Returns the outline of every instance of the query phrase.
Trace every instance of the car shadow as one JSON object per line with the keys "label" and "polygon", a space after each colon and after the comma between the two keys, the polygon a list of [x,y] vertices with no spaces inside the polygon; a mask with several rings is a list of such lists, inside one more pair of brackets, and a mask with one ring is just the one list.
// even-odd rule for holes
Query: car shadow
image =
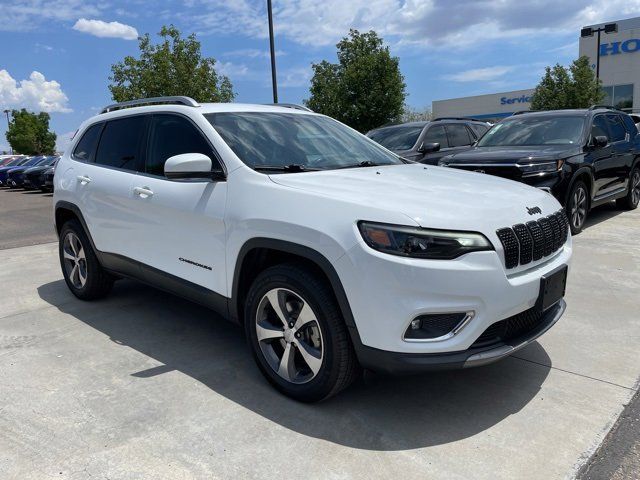
{"label": "car shadow", "polygon": [[602,222],[607,221],[612,218],[625,212],[625,210],[617,207],[615,202],[611,202],[598,206],[594,208],[590,211],[584,224],[583,229],[587,229],[591,227],[595,226]]}
{"label": "car shadow", "polygon": [[218,394],[286,428],[305,435],[354,448],[381,451],[405,450],[444,444],[476,435],[518,412],[537,396],[550,370],[551,360],[537,341],[528,347],[540,364],[511,357],[493,365],[475,369],[441,372],[405,377],[385,377],[368,372],[351,387],[325,402],[309,405],[293,401],[274,390],[262,376],[253,362],[240,327],[223,320],[209,310],[176,297],[128,280],[118,281],[108,299],[88,303],[77,300],[68,290],[63,279],[40,286],[37,292],[44,301],[108,336],[116,344],[134,349],[163,364],[144,371],[118,372],[123,376],[132,376],[140,381],[172,371],[178,371],[197,380]]}

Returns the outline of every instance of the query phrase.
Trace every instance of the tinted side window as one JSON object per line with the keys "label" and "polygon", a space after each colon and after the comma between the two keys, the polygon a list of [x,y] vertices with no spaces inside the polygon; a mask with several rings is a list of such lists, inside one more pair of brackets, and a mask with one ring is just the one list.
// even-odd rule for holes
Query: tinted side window
{"label": "tinted side window", "polygon": [[114,120],[108,121],[105,126],[98,147],[96,158],[96,163],[103,165],[132,170],[136,170],[137,163],[140,159],[144,128],[146,118],[142,115]]}
{"label": "tinted side window", "polygon": [[439,143],[441,148],[445,148],[449,146],[445,129],[444,125],[434,125],[429,127],[423,139],[423,143]]}
{"label": "tinted side window", "polygon": [[467,146],[472,144],[473,142],[466,128],[463,124],[450,124],[446,126],[449,139],[449,146],[454,147]]}
{"label": "tinted side window", "polygon": [[103,125],[103,122],[92,126],[87,129],[73,151],[73,158],[84,161],[90,161],[94,160],[96,148]]}
{"label": "tinted side window", "polygon": [[619,115],[611,114],[606,116],[610,131],[611,131],[611,137],[610,141],[613,142],[622,141],[626,139],[626,130]]}
{"label": "tinted side window", "polygon": [[632,139],[634,137],[638,134],[638,129],[635,124],[632,118],[628,115],[622,115],[622,118],[627,131],[630,135]]}
{"label": "tinted side window", "polygon": [[487,131],[489,127],[486,125],[472,123],[468,125],[472,130],[475,134],[477,138],[479,138]]}
{"label": "tinted side window", "polygon": [[164,165],[167,159],[175,155],[187,153],[201,153],[207,155],[212,161],[212,168],[219,171],[221,168],[217,161],[209,144],[200,131],[187,119],[178,115],[162,114],[153,116],[151,141],[146,164],[146,172],[155,175],[164,176]]}
{"label": "tinted side window", "polygon": [[592,137],[601,136],[605,136],[609,138],[609,141],[611,141],[610,136],[605,118],[602,114],[594,118],[592,126],[591,133]]}

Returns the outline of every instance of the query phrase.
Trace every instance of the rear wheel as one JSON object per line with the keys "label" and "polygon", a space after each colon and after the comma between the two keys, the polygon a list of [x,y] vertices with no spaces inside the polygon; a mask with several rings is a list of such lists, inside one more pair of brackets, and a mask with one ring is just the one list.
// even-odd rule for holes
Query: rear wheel
{"label": "rear wheel", "polygon": [[636,166],[632,171],[630,176],[629,185],[629,189],[628,194],[624,197],[615,201],[618,207],[628,210],[632,210],[637,208],[640,201],[640,166]]}
{"label": "rear wheel", "polygon": [[245,324],[247,335],[256,363],[269,382],[283,393],[295,399],[306,402],[320,401],[333,395],[349,385],[357,376],[360,370],[348,333],[335,298],[326,283],[308,270],[292,264],[285,264],[272,267],[260,273],[249,290],[245,306]]}
{"label": "rear wheel", "polygon": [[582,180],[578,180],[574,184],[572,188],[567,202],[566,211],[569,221],[572,235],[576,235],[582,231],[589,209],[589,198],[587,186]]}
{"label": "rear wheel", "polygon": [[84,300],[90,300],[103,297],[108,294],[112,287],[114,278],[104,270],[100,264],[85,232],[78,220],[70,220],[62,226],[59,238],[59,256],[64,278],[68,287],[75,296]]}

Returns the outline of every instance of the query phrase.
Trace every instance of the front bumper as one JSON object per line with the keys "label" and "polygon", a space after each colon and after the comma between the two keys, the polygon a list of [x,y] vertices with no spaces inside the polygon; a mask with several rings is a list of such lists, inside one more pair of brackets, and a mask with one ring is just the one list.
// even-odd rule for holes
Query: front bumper
{"label": "front bumper", "polygon": [[548,330],[560,319],[566,308],[565,300],[561,300],[543,314],[541,321],[536,327],[523,335],[508,341],[486,347],[470,348],[464,351],[435,354],[419,354],[391,352],[368,347],[356,342],[356,352],[362,367],[381,373],[398,374],[408,374],[426,371],[468,368],[490,364],[511,355],[534,341]]}

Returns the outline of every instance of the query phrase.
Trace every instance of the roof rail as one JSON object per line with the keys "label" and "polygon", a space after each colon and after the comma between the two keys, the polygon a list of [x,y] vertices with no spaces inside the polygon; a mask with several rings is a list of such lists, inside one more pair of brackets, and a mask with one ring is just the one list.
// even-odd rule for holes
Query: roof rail
{"label": "roof rail", "polygon": [[622,111],[624,111],[614,106],[610,105],[596,105],[598,104],[590,106],[588,110],[603,109],[613,110]]}
{"label": "roof rail", "polygon": [[157,104],[176,104],[194,107],[199,107],[200,105],[192,98],[185,96],[164,96],[162,97],[154,97],[139,99],[117,103],[104,107],[100,112],[100,114],[106,113],[126,108],[138,106]]}
{"label": "roof rail", "polygon": [[302,105],[290,103],[273,103],[271,104],[266,104],[269,105],[278,106],[288,108],[305,111],[310,112],[314,112],[310,109]]}
{"label": "roof rail", "polygon": [[438,117],[431,120],[432,121],[454,120],[473,121],[485,123],[487,123],[483,120],[478,119],[471,117]]}

